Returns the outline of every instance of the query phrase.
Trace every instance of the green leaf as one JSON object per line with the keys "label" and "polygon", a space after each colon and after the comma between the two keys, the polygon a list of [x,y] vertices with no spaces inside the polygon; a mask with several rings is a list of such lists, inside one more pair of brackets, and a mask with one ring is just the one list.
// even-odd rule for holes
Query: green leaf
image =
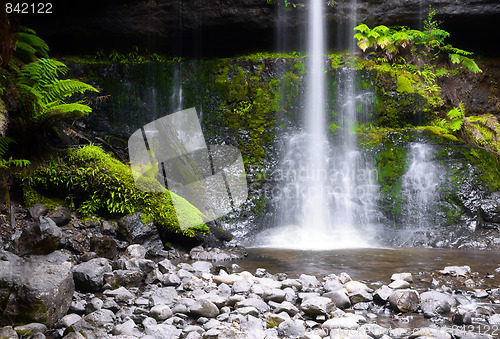
{"label": "green leaf", "polygon": [[361,24],[355,27],[354,28],[355,31],[359,31],[360,32],[365,33],[365,34],[370,32],[370,28],[365,24]]}

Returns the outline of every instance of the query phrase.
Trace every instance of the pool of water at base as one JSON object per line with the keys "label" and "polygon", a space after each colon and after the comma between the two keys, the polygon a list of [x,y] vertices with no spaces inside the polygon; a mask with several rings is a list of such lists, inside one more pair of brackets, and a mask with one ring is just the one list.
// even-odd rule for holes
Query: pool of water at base
{"label": "pool of water at base", "polygon": [[[481,299],[473,298],[474,293],[483,290],[496,289],[500,288],[500,272],[494,272],[500,265],[500,251],[464,249],[408,248],[374,248],[331,250],[325,251],[310,251],[264,248],[247,248],[248,256],[243,260],[236,262],[241,268],[254,274],[257,268],[263,268],[271,274],[286,273],[289,278],[295,278],[303,274],[314,275],[319,279],[330,274],[338,274],[345,272],[354,280],[362,281],[375,290],[383,284],[389,285],[393,273],[411,272],[414,280],[411,286],[421,292],[445,286],[451,289],[456,296],[482,305]],[[377,323],[386,328],[411,328],[424,327],[436,325],[436,321],[424,318],[421,313],[403,314],[390,314],[384,311],[384,307],[367,311],[359,310],[349,310],[363,314],[375,314]],[[444,275],[438,272],[448,266],[462,266],[469,265],[473,274],[469,277],[452,277]],[[451,314],[444,314],[437,325],[452,327]],[[494,308],[496,313],[500,313],[500,304],[484,299],[484,304]],[[485,328],[476,323],[474,332],[480,331]]]}

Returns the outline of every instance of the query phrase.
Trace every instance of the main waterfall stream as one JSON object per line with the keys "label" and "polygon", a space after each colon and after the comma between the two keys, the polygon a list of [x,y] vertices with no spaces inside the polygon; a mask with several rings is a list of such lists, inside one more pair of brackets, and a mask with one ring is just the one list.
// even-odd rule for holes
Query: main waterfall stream
{"label": "main waterfall stream", "polygon": [[[276,207],[277,213],[274,228],[265,231],[257,237],[258,246],[267,247],[317,250],[366,247],[375,246],[370,240],[372,231],[370,221],[377,191],[374,181],[374,172],[365,163],[357,147],[357,141],[354,133],[357,116],[357,107],[362,101],[370,98],[369,93],[357,94],[355,87],[355,69],[344,68],[338,75],[339,89],[336,101],[340,116],[340,120],[334,143],[330,144],[327,134],[327,116],[325,66],[325,38],[323,14],[323,2],[319,0],[312,0],[309,17],[307,78],[304,109],[304,129],[291,134],[287,137],[284,156],[273,177],[280,189],[273,191],[272,202]],[[349,50],[354,51],[354,43],[350,42]],[[355,14],[356,3],[352,2],[352,10]],[[350,26],[354,27],[355,15]]]}

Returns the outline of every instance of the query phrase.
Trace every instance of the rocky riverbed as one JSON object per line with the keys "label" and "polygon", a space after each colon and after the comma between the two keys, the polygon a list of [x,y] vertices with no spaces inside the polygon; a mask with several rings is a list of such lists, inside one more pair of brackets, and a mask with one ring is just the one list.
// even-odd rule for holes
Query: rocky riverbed
{"label": "rocky riverbed", "polygon": [[127,231],[126,220],[116,227],[99,220],[84,221],[64,218],[64,211],[52,216],[39,206],[29,211],[17,210],[17,219],[26,221],[0,251],[0,301],[1,319],[0,338],[290,338],[497,338],[500,334],[500,291],[496,275],[500,275],[500,267],[483,277],[468,266],[449,266],[430,273],[433,278],[424,281],[416,272],[395,273],[380,281],[353,280],[347,272],[335,272],[322,276],[302,274],[288,276],[285,272],[271,274],[261,267],[252,272],[244,271],[232,259],[244,257],[244,250],[236,248],[218,249],[193,248],[189,253],[158,248],[154,234],[145,224],[137,228],[137,219],[132,218],[136,226],[134,235]]}

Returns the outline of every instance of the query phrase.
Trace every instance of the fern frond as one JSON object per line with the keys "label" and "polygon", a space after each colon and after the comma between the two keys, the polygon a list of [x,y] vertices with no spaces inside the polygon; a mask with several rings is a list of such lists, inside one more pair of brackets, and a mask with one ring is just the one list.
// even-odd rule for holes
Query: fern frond
{"label": "fern frond", "polygon": [[34,34],[30,33],[25,33],[21,32],[19,33],[18,34],[18,43],[21,42],[30,45],[35,51],[34,55],[47,58],[48,56],[49,47],[47,43],[41,38]]}
{"label": "fern frond", "polygon": [[353,30],[358,31],[364,33],[365,33],[365,34],[370,32],[370,28],[365,24],[361,24],[353,28]]}
{"label": "fern frond", "polygon": [[447,116],[451,119],[463,118],[463,111],[458,108],[452,108],[447,114]]}
{"label": "fern frond", "polygon": [[6,137],[0,137],[0,158],[2,158],[4,156],[8,149],[10,143],[15,142],[12,138]]}
{"label": "fern frond", "polygon": [[71,79],[64,80],[58,80],[49,85],[44,88],[45,92],[44,102],[48,103],[53,102],[62,102],[66,98],[70,97],[75,94],[78,93],[82,94],[88,91],[98,92],[99,91],[90,85],[80,81]]}
{"label": "fern frond", "polygon": [[53,114],[57,114],[62,115],[69,118],[70,117],[75,118],[87,115],[92,112],[92,108],[89,106],[78,102],[76,103],[66,103],[52,106],[48,106],[47,109]]}
{"label": "fern frond", "polygon": [[56,60],[42,58],[26,65],[21,69],[20,79],[23,83],[27,84],[38,85],[43,86],[48,85],[54,82],[58,79],[59,74],[67,74],[67,66],[63,63]]}

